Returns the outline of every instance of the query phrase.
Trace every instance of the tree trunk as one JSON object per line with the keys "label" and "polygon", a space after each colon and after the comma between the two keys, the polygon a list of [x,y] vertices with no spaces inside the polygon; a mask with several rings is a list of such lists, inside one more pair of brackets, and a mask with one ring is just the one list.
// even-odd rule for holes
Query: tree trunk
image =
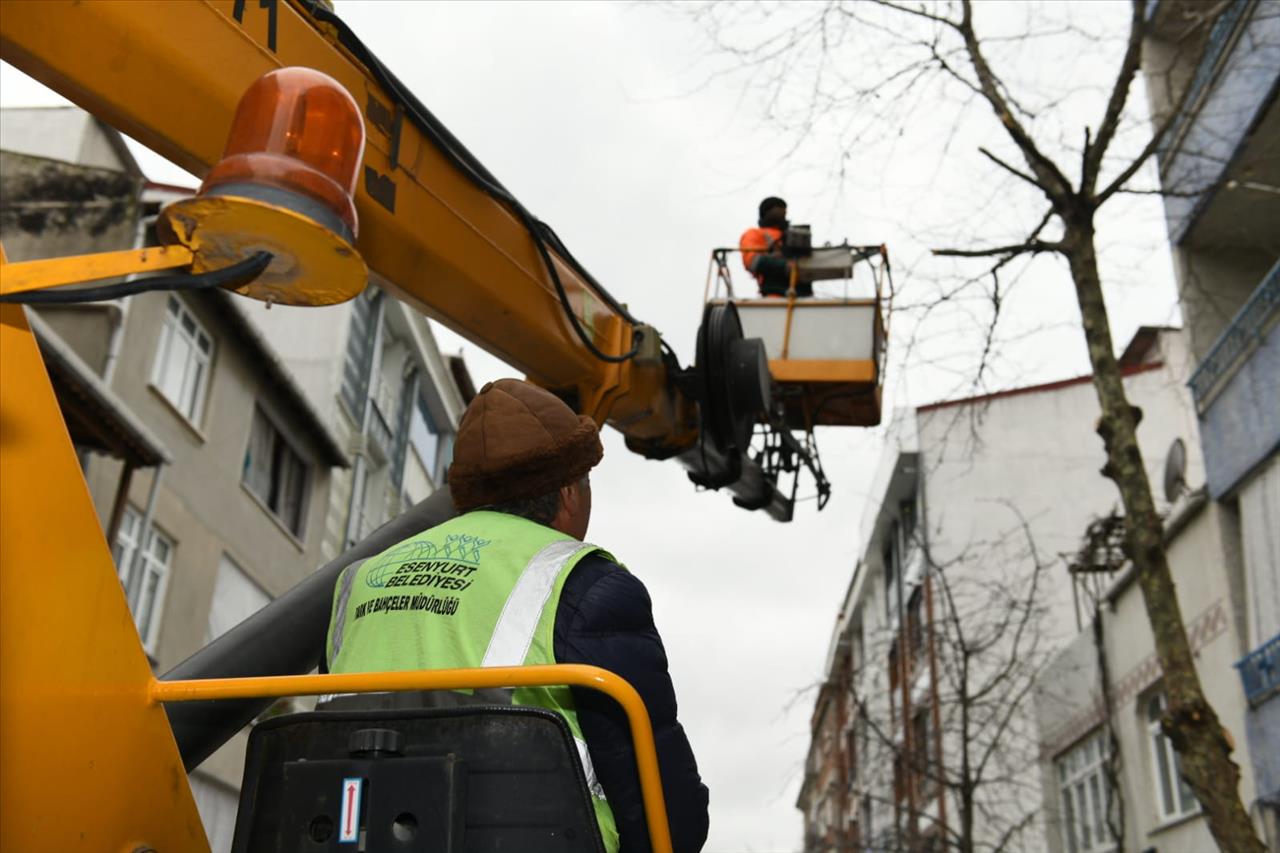
{"label": "tree trunk", "polygon": [[1211,832],[1222,852],[1265,853],[1239,796],[1239,767],[1230,757],[1231,749],[1215,712],[1205,697],[1194,664],[1164,546],[1162,521],[1156,512],[1150,486],[1137,441],[1136,428],[1142,413],[1128,403],[1119,364],[1112,349],[1112,340],[1097,267],[1092,216],[1068,216],[1065,240],[1069,264],[1077,294],[1101,415],[1097,430],[1104,440],[1108,461],[1102,472],[1117,484],[1124,508],[1126,530],[1125,551],[1134,566],[1153,634],[1168,707],[1162,726],[1180,755],[1183,776],[1202,805]]}

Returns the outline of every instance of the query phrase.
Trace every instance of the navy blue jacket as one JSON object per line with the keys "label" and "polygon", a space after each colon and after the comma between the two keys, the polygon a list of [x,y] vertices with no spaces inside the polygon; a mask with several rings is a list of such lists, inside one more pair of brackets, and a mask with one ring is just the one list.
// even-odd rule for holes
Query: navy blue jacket
{"label": "navy blue jacket", "polygon": [[[698,853],[708,833],[708,790],[700,778],[693,752],[677,717],[677,704],[663,644],[654,624],[650,596],[640,580],[597,552],[581,559],[564,583],[554,625],[554,655],[558,663],[596,665],[627,680],[639,693],[647,707],[654,734],[675,853]],[[647,853],[650,848],[629,728],[622,708],[606,695],[591,689],[573,688],[573,696],[580,725],[590,751],[593,767],[612,809],[620,835],[622,853]]]}

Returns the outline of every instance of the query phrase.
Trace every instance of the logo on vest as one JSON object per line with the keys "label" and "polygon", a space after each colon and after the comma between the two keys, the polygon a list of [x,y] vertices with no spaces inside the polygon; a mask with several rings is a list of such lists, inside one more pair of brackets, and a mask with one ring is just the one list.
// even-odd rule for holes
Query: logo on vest
{"label": "logo on vest", "polygon": [[406,563],[435,560],[448,560],[474,567],[479,565],[481,550],[492,541],[465,534],[452,534],[447,536],[443,546],[424,540],[411,540],[403,543],[382,555],[366,576],[367,585],[373,587],[385,587],[389,579]]}

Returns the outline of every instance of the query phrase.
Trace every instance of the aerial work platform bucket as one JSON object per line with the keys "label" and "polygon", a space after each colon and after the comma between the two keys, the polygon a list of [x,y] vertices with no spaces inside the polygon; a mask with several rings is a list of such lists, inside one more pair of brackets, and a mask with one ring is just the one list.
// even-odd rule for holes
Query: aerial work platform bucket
{"label": "aerial work platform bucket", "polygon": [[[783,405],[787,427],[808,430],[815,426],[874,426],[881,421],[881,369],[887,336],[882,314],[884,292],[890,281],[888,255],[883,246],[842,246],[814,249],[812,256],[797,259],[790,293],[785,297],[735,298],[728,258],[737,249],[717,249],[713,252],[714,288],[708,280],[707,301],[716,305],[731,301],[736,305],[745,338],[762,338],[775,388],[774,399]],[[829,292],[817,292],[811,297],[796,297],[794,284],[798,281],[822,281]],[[867,269],[866,283],[854,289],[854,267]]]}

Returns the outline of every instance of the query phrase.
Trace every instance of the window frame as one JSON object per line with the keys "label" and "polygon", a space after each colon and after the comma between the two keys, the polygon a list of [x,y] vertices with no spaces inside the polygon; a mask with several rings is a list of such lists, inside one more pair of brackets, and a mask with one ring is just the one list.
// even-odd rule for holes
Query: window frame
{"label": "window frame", "polygon": [[[1157,816],[1162,826],[1200,813],[1201,807],[1192,790],[1182,778],[1180,770],[1181,760],[1170,739],[1164,734],[1160,719],[1168,705],[1163,690],[1156,690],[1144,697],[1141,705],[1146,729]],[[1173,809],[1167,808],[1166,795],[1173,801]],[[1152,715],[1152,708],[1158,708],[1156,715]]]}
{"label": "window frame", "polygon": [[[202,420],[211,383],[211,377],[216,350],[216,341],[185,302],[174,294],[169,294],[165,305],[160,336],[153,360],[149,383],[175,411],[190,424],[198,428]],[[182,368],[182,376],[176,393],[169,388],[166,377],[176,336],[182,337],[187,345],[189,355]],[[193,362],[199,369],[193,389],[187,387]],[[188,332],[184,327],[184,317],[194,327]],[[207,348],[201,349],[201,338],[207,343]],[[188,395],[190,399],[189,405],[182,399]]]}
{"label": "window frame", "polygon": [[[1110,810],[1112,793],[1106,778],[1107,746],[1105,729],[1098,728],[1054,758],[1055,782],[1062,812],[1060,819],[1064,848],[1068,853],[1109,853],[1118,849],[1117,843],[1111,836],[1107,820]],[[1077,808],[1084,805],[1083,822],[1077,818]],[[1089,834],[1086,839],[1076,831],[1081,827]]]}
{"label": "window frame", "polygon": [[[143,575],[137,589],[138,600],[131,600],[129,592],[129,584],[139,543],[139,536],[144,514],[126,504],[112,549],[112,553],[130,612],[145,652],[153,658],[155,654],[176,544],[152,522],[147,533],[148,544],[143,552],[141,568]],[[146,624],[140,624],[138,605],[147,588],[147,582],[153,573],[156,577],[155,587],[146,616]],[[157,559],[152,547],[156,542],[165,546],[164,560]]]}
{"label": "window frame", "polygon": [[[209,644],[267,606],[273,601],[273,597],[259,581],[244,568],[242,564],[228,553],[224,551],[220,556],[214,579],[214,592],[206,618],[205,645]],[[215,634],[212,621],[219,604],[220,593],[224,596],[228,590],[223,581],[227,571],[237,573],[249,588],[261,595],[261,604],[254,609],[244,613],[237,613],[234,621],[227,624],[222,630]]]}
{"label": "window frame", "polygon": [[[917,707],[911,721],[914,758],[915,792],[921,803],[934,799],[941,792],[941,763],[938,751],[932,705],[925,704]],[[923,739],[923,743],[916,742]]]}
{"label": "window frame", "polygon": [[[282,528],[299,543],[304,542],[308,527],[309,508],[314,479],[314,466],[261,404],[255,403],[243,457],[240,484]],[[255,443],[256,427],[260,422],[271,430],[271,438],[267,473],[266,495],[259,492],[255,479],[250,477],[252,457]],[[298,503],[296,528],[284,514],[285,506],[275,507],[272,501],[284,502],[288,486],[280,480],[285,474],[278,469],[291,455],[301,473]]]}

